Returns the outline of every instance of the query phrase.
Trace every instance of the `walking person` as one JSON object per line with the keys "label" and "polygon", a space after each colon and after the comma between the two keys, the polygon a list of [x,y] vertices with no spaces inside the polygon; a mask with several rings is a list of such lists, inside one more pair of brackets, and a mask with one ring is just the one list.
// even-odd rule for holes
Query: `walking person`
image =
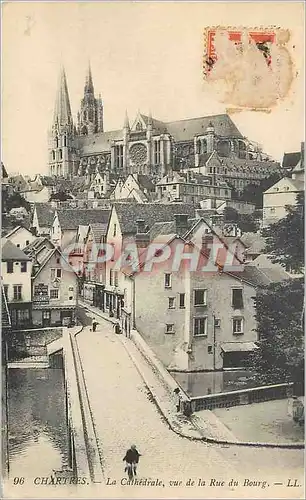
{"label": "walking person", "polygon": [[180,412],[181,408],[182,400],[182,396],[179,388],[177,388],[179,387],[175,388],[173,392],[175,393],[178,399],[177,400],[176,409],[177,407],[177,412]]}
{"label": "walking person", "polygon": [[122,333],[119,321],[117,321],[114,325],[114,330],[116,334],[120,334]]}
{"label": "walking person", "polygon": [[94,319],[92,323],[92,331],[95,332],[98,324],[100,324]]}
{"label": "walking person", "polygon": [[139,462],[139,458],[141,455],[138,451],[136,447],[136,445],[131,445],[131,446],[127,451],[124,458],[122,460],[126,462],[125,471],[126,472],[128,472],[129,479],[132,479],[134,474],[136,477],[137,466]]}

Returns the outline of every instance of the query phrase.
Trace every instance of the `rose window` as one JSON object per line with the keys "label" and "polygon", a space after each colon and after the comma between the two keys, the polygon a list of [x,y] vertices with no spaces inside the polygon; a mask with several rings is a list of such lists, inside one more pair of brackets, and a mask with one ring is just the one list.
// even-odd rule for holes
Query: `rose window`
{"label": "rose window", "polygon": [[147,149],[145,145],[143,144],[136,144],[132,146],[131,147],[129,151],[130,154],[130,158],[134,164],[138,165],[143,164],[146,162],[147,156]]}

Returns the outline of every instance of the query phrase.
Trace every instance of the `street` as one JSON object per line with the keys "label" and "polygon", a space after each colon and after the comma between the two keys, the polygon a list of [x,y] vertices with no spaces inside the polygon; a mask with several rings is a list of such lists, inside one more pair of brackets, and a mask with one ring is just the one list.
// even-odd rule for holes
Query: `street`
{"label": "street", "polygon": [[[283,482],[291,477],[301,479],[303,475],[303,451],[259,448],[235,447],[208,444],[183,438],[171,431],[154,404],[149,399],[146,388],[136,368],[130,358],[119,336],[114,333],[112,325],[99,317],[99,323],[96,333],[88,326],[76,337],[78,345],[96,433],[102,455],[106,481],[117,488],[124,474],[124,464],[123,459],[126,449],[135,444],[142,455],[139,467],[139,478],[158,479],[164,483],[166,490],[170,488],[169,481],[183,481],[183,486],[190,477],[197,482],[200,477],[208,483],[213,478],[217,481],[224,481],[226,485],[230,479],[239,480],[239,485],[243,484],[245,479],[269,481],[272,496],[284,497],[286,488],[273,486],[273,482]],[[244,486],[245,496],[268,497],[266,487],[254,487],[250,490]],[[211,497],[211,487],[214,487],[214,495],[224,495],[224,488],[214,484],[207,490],[207,496]],[[295,487],[290,492],[292,498],[300,498],[301,488]],[[192,488],[192,496],[203,496],[203,488]],[[87,324],[91,323],[92,314],[86,312]],[[235,496],[234,491],[227,488],[226,495]],[[186,488],[183,496],[191,496],[190,489]],[[171,483],[171,489],[178,487]]]}

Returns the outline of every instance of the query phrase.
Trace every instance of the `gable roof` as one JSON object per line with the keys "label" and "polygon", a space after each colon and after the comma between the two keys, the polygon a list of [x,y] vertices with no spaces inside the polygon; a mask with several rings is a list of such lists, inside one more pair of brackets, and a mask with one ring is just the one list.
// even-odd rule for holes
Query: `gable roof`
{"label": "gable roof", "polygon": [[174,137],[175,141],[181,141],[193,139],[195,135],[204,135],[208,126],[211,122],[215,130],[215,134],[224,137],[231,137],[244,138],[230,117],[226,114],[222,114],[218,115],[214,115],[176,121],[166,123],[167,131]]}
{"label": "gable roof", "polygon": [[246,232],[241,235],[240,239],[242,243],[246,246],[247,250],[246,249],[246,254],[251,253],[257,253],[259,254],[264,252],[265,246],[265,238],[259,233],[250,232]]}
{"label": "gable roof", "polygon": [[288,274],[284,271],[278,269],[266,268],[265,269],[259,268],[253,265],[245,265],[243,271],[239,272],[229,272],[228,274],[235,276],[257,287],[263,287],[268,285],[273,282],[279,282],[289,278]]}
{"label": "gable roof", "polygon": [[19,248],[15,245],[9,240],[7,240],[2,247],[1,258],[2,261],[12,261],[10,260],[19,261],[30,261],[31,259]]}
{"label": "gable roof", "polygon": [[31,243],[25,247],[23,251],[28,255],[32,255],[38,252],[42,246],[46,241],[53,246],[54,246],[52,242],[47,237],[41,236],[39,237],[38,237]]}
{"label": "gable roof", "polygon": [[174,217],[175,214],[185,214],[191,217],[195,217],[195,206],[188,204],[157,204],[153,203],[137,204],[123,204],[117,202],[112,205],[116,212],[120,225],[122,234],[132,233],[136,234],[137,230],[136,224],[136,220],[144,220],[145,224],[149,229],[157,222],[164,222],[171,221]]}
{"label": "gable roof", "polygon": [[274,189],[278,186],[284,185],[282,184],[287,183],[292,188],[288,191],[291,192],[299,192],[304,190],[304,182],[301,180],[296,179],[292,179],[291,177],[287,176],[283,177],[278,181],[267,189],[264,193],[264,194],[269,193],[277,194],[276,190]]}
{"label": "gable roof", "polygon": [[37,264],[36,271],[34,275],[33,273],[33,279],[35,279],[39,274],[52,257],[55,253],[58,253],[64,261],[68,269],[76,275],[75,271],[73,269],[62,254],[59,249],[54,247],[54,248],[49,250],[44,259],[40,262],[36,261],[35,264]]}
{"label": "gable roof", "polygon": [[82,225],[88,225],[92,223],[102,223],[107,224],[109,219],[110,214],[110,210],[92,209],[58,209],[57,212],[60,224],[62,230],[76,229]]}
{"label": "gable roof", "polygon": [[41,202],[39,203],[35,203],[34,207],[34,211],[36,208],[36,212],[38,220],[39,226],[44,227],[51,227],[53,223],[55,211],[55,208],[51,205],[52,204],[47,202],[45,203]]}
{"label": "gable roof", "polygon": [[10,231],[10,232],[5,235],[6,238],[8,238],[18,231],[18,230],[23,229],[32,235],[31,231],[27,228],[22,225],[18,225],[20,226],[17,226]]}
{"label": "gable roof", "polygon": [[282,166],[283,168],[290,169],[296,166],[299,162],[301,158],[301,152],[293,152],[289,153],[284,153],[282,164]]}
{"label": "gable roof", "polygon": [[102,223],[92,223],[91,225],[90,223],[90,228],[93,234],[94,238],[96,242],[100,241],[101,237],[106,235],[107,231],[108,224]]}
{"label": "gable roof", "polygon": [[155,191],[155,186],[148,175],[142,174],[132,174],[133,176],[136,180],[141,188],[150,191]]}

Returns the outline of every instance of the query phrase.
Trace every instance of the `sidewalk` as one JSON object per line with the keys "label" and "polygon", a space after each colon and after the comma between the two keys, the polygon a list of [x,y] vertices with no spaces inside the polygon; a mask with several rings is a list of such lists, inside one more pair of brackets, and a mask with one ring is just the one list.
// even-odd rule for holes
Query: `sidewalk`
{"label": "sidewalk", "polygon": [[[123,335],[117,335],[135,366],[150,394],[150,398],[155,404],[171,429],[180,436],[194,440],[198,440],[227,445],[267,446],[285,448],[293,447],[300,448],[303,444],[289,441],[279,442],[274,441],[260,442],[250,439],[245,439],[245,436],[233,432],[234,430],[226,422],[222,422],[217,412],[208,410],[194,413],[189,419],[182,414],[177,412],[176,405],[176,397],[169,388],[169,384],[163,381],[158,369],[146,359],[145,355],[138,349],[139,342],[137,338],[133,343],[133,332],[132,338],[128,339]],[[108,315],[99,309],[90,305],[85,302],[80,302],[79,305],[90,312],[96,317],[102,317],[105,321],[115,324],[117,320],[108,316]],[[178,386],[175,380],[173,379],[174,386]]]}

